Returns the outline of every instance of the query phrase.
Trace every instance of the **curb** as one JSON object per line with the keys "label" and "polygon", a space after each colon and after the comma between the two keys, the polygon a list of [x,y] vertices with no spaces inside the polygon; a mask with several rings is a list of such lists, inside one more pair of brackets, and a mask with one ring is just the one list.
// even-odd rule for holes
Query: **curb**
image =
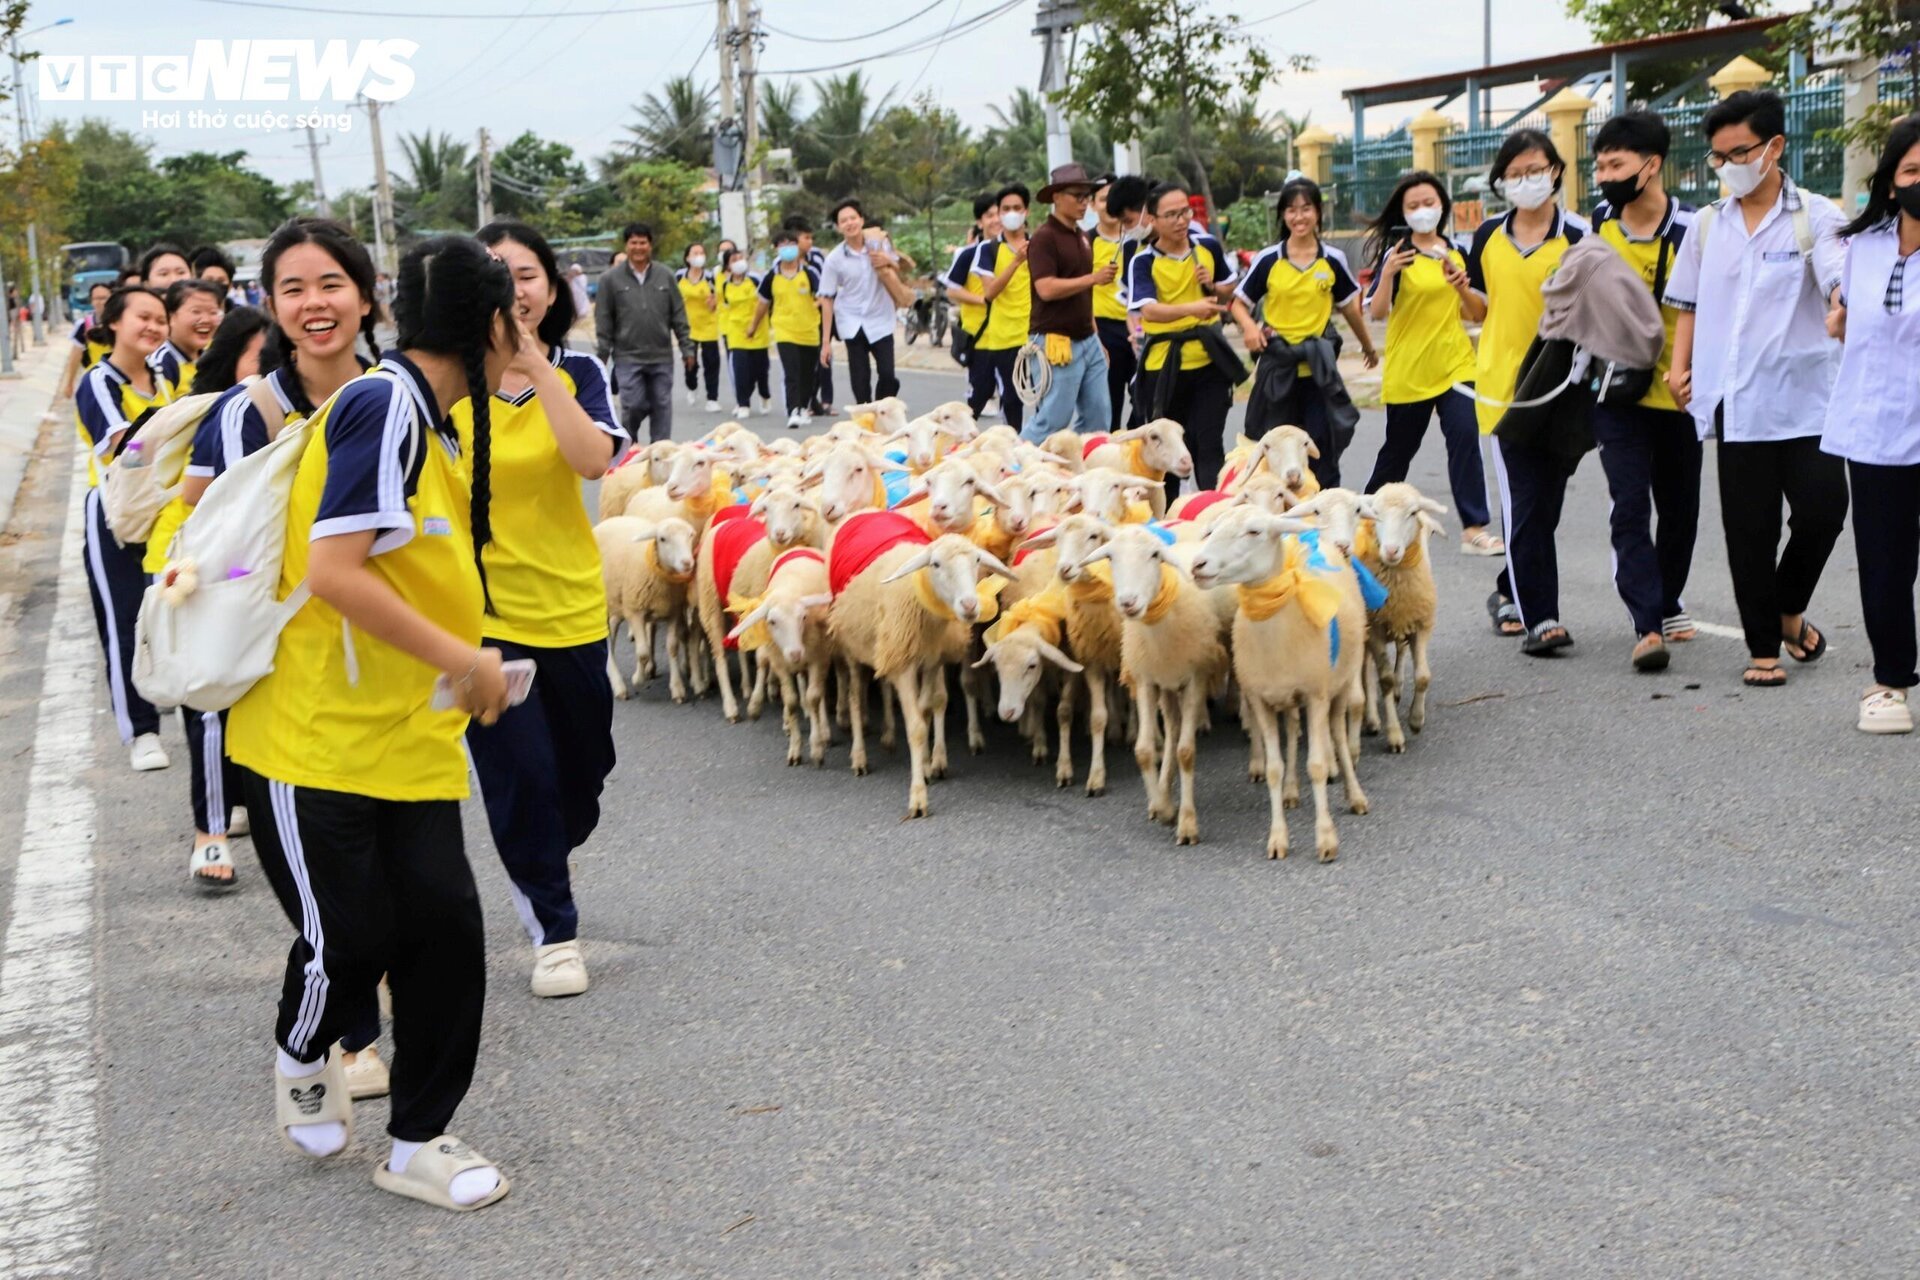
{"label": "curb", "polygon": [[45,420],[53,410],[53,394],[70,349],[66,342],[49,340],[43,347],[30,347],[16,362],[17,377],[0,381],[0,531],[8,528],[19,491],[34,456]]}

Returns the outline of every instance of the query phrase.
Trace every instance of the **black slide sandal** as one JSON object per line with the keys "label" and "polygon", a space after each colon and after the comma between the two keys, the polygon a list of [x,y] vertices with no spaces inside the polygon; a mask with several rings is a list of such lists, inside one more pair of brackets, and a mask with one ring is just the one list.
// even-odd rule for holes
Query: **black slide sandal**
{"label": "black slide sandal", "polygon": [[[1486,607],[1496,634],[1511,639],[1523,638],[1526,633],[1516,604],[1496,590],[1488,598]],[[1506,630],[1509,625],[1520,628],[1517,630]]]}

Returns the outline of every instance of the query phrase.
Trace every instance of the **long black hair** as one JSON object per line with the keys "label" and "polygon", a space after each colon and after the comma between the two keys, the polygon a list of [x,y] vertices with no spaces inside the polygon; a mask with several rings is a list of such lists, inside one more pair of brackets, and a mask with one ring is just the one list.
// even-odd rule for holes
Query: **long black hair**
{"label": "long black hair", "polygon": [[1543,153],[1553,173],[1553,187],[1556,195],[1562,188],[1566,165],[1550,136],[1542,130],[1531,128],[1521,128],[1513,131],[1504,138],[1491,163],[1488,178],[1489,183],[1504,183],[1506,171],[1517,158],[1529,151],[1538,150]]}
{"label": "long black hair", "polygon": [[1905,155],[1920,143],[1920,114],[1906,116],[1893,125],[1867,189],[1867,203],[1860,215],[1839,231],[1841,238],[1853,237],[1898,217],[1900,209],[1893,195],[1894,177]]}
{"label": "long black hair", "polygon": [[123,316],[131,298],[137,295],[147,296],[159,302],[164,309],[167,302],[159,290],[143,285],[129,285],[114,290],[98,313],[86,335],[89,341],[111,348],[115,341],[113,327]]}
{"label": "long black hair", "polygon": [[[279,257],[300,244],[314,244],[331,256],[355,285],[369,309],[360,324],[360,335],[375,360],[381,355],[374,331],[380,315],[375,291],[376,271],[370,255],[345,226],[335,220],[299,215],[282,224],[272,235],[261,256],[259,281],[265,297],[272,298]],[[294,363],[294,348],[281,325],[276,323],[267,343],[275,366]]]}
{"label": "long black hair", "polygon": [[214,333],[198,361],[192,389],[196,393],[225,391],[239,382],[237,371],[239,359],[253,339],[272,325],[272,320],[263,309],[250,306],[237,306],[226,315]]}
{"label": "long black hair", "polygon": [[1413,188],[1420,185],[1429,185],[1439,193],[1441,214],[1440,227],[1446,226],[1451,212],[1451,198],[1444,181],[1431,171],[1415,170],[1402,177],[1391,192],[1378,217],[1370,222],[1363,250],[1365,261],[1378,263],[1388,248],[1390,233],[1404,232],[1407,228],[1403,207],[1404,196]]}
{"label": "long black hair", "polygon": [[475,558],[487,613],[494,613],[481,552],[490,540],[490,393],[486,383],[485,359],[493,340],[495,317],[503,314],[512,333],[515,284],[506,265],[490,254],[477,239],[460,236],[438,236],[416,246],[400,261],[394,306],[398,348],[459,357],[465,373],[471,408],[473,444],[470,514]]}
{"label": "long black hair", "polygon": [[1323,193],[1318,184],[1312,180],[1303,176],[1288,180],[1281,189],[1276,206],[1279,223],[1280,241],[1284,242],[1291,239],[1291,230],[1285,222],[1285,213],[1290,206],[1297,202],[1306,201],[1316,213],[1315,237],[1319,239],[1324,220]]}
{"label": "long black hair", "polygon": [[496,220],[476,232],[476,240],[491,249],[504,241],[512,241],[531,251],[539,262],[555,297],[538,327],[536,336],[549,347],[563,347],[577,316],[572,288],[561,276],[556,256],[544,236],[531,226],[514,220]]}

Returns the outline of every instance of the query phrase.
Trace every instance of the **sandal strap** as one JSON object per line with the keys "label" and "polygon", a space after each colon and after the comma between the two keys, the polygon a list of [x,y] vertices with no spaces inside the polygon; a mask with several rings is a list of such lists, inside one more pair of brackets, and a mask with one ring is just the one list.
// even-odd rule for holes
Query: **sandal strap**
{"label": "sandal strap", "polygon": [[456,1136],[449,1134],[434,1138],[419,1148],[408,1161],[406,1172],[400,1176],[447,1189],[458,1174],[476,1169],[497,1168],[495,1162],[481,1155]]}
{"label": "sandal strap", "polygon": [[291,1078],[276,1072],[276,1121],[281,1128],[332,1121],[351,1123],[352,1106],[342,1061],[338,1055],[332,1055],[323,1070],[309,1077]]}

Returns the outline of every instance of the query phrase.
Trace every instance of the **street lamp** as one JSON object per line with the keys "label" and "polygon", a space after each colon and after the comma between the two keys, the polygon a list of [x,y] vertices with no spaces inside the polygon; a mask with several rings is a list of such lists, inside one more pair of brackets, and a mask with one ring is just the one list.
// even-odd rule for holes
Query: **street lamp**
{"label": "street lamp", "polygon": [[[15,99],[18,134],[23,152],[30,140],[27,101],[24,91],[19,41],[22,36],[30,36],[73,23],[74,18],[64,17],[27,32],[16,34],[10,41],[13,93]],[[36,223],[30,219],[27,227],[31,293],[40,295],[41,307],[31,313],[34,342],[36,346],[44,344],[43,315],[54,313],[54,300],[43,291]]]}

